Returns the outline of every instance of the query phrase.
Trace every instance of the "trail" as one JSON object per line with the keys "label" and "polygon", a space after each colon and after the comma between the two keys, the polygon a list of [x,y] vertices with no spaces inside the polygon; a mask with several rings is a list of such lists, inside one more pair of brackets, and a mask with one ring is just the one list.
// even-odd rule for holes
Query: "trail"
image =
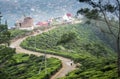
{"label": "trail", "polygon": [[[50,79],[56,79],[62,77],[63,77],[69,72],[75,69],[76,64],[73,62],[71,66],[71,60],[70,59],[55,55],[47,54],[46,56],[47,58],[54,57],[60,59],[62,63],[62,67],[57,73],[53,75]],[[10,47],[15,48],[16,48],[16,53],[20,53],[31,54],[38,56],[45,55],[43,53],[31,51],[24,49],[20,47],[20,43],[28,37],[33,35],[28,35],[30,36],[27,36],[23,38],[21,38],[11,43]],[[43,33],[44,32],[49,32],[47,31],[51,30],[55,28],[52,28],[48,29],[40,33],[39,34]],[[35,33],[34,36],[37,35],[39,33]]]}

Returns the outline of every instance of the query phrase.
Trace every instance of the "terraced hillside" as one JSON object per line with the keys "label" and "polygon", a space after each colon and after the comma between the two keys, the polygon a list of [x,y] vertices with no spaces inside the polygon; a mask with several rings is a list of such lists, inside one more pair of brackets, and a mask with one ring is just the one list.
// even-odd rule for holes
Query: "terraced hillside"
{"label": "terraced hillside", "polygon": [[112,49],[106,44],[101,40],[100,40],[98,36],[97,37],[93,31],[92,31],[90,26],[89,25],[79,24],[72,24],[74,25],[69,25],[59,26],[59,28],[57,28],[46,33],[41,34],[36,36],[33,36],[28,38],[24,41],[23,41],[21,45],[23,48],[31,50],[40,52],[53,54],[58,55],[65,57],[70,58],[76,62],[77,63],[81,63],[81,67],[79,64],[78,68],[79,69],[72,72],[68,75],[69,76],[64,78],[67,79],[97,79],[95,78],[102,79],[109,79],[113,78],[115,79],[117,77],[116,74],[116,67],[115,63],[116,55]]}
{"label": "terraced hillside", "polygon": [[1,46],[0,47],[0,79],[46,79],[50,78],[51,74],[52,75],[60,69],[62,65],[61,66],[61,61],[55,58],[47,58],[46,61],[47,65],[46,63],[46,69],[45,66],[45,57],[43,56],[38,57],[34,55],[20,54],[15,54],[15,50],[7,47]]}
{"label": "terraced hillside", "polygon": [[23,37],[32,33],[32,31],[22,30],[15,29],[13,30],[9,30],[11,34],[11,40],[16,39]]}

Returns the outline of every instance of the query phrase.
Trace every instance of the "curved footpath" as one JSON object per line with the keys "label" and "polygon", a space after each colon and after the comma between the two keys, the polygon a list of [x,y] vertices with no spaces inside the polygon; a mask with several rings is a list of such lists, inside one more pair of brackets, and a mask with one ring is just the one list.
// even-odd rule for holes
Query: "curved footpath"
{"label": "curved footpath", "polygon": [[[62,77],[63,77],[69,72],[75,69],[76,65],[77,64],[72,63],[72,66],[71,64],[71,60],[70,59],[59,56],[55,55],[47,54],[47,56],[46,54],[47,58],[54,57],[60,59],[62,63],[62,68],[55,74],[50,78],[52,79],[56,79]],[[29,36],[25,36],[27,37],[21,38],[11,43],[10,47],[15,48],[16,48],[16,52],[19,53],[32,54],[36,55],[37,56],[45,55],[43,53],[31,51],[24,49],[20,47],[20,43],[28,37]],[[50,29],[43,31],[46,32],[53,29],[53,28]],[[38,34],[34,34],[34,36],[36,35]]]}

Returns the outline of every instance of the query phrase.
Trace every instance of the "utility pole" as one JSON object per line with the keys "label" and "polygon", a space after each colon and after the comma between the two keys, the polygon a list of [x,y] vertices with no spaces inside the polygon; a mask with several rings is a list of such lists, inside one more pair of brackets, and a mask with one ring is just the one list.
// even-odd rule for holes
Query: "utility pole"
{"label": "utility pole", "polygon": [[1,21],[2,15],[0,11],[0,13],[0,23],[1,25]]}
{"label": "utility pole", "polygon": [[47,74],[47,67],[46,56],[46,52],[45,54],[45,74]]}
{"label": "utility pole", "polygon": [[35,40],[35,51],[36,49],[36,36],[34,36]]}
{"label": "utility pole", "polygon": [[[45,70],[45,74],[47,74],[47,62],[45,61],[47,61],[46,57],[46,53],[45,53],[42,60],[42,64],[44,61]],[[38,74],[40,74],[42,65],[41,63],[41,66],[40,66]]]}

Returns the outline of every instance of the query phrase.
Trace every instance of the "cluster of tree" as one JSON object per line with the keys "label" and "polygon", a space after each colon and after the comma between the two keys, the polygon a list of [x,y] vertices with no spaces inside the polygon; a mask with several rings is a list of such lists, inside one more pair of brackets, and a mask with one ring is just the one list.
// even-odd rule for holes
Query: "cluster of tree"
{"label": "cluster of tree", "polygon": [[[8,44],[8,47],[10,43],[9,39],[10,41],[10,32],[8,30],[7,21],[5,21],[5,24],[1,24],[1,19],[2,15],[0,18],[0,44]],[[1,15],[1,11],[0,13]]]}
{"label": "cluster of tree", "polygon": [[9,45],[10,43],[10,31],[9,33],[7,25],[0,24],[0,44],[4,44],[2,43],[7,44]]}

